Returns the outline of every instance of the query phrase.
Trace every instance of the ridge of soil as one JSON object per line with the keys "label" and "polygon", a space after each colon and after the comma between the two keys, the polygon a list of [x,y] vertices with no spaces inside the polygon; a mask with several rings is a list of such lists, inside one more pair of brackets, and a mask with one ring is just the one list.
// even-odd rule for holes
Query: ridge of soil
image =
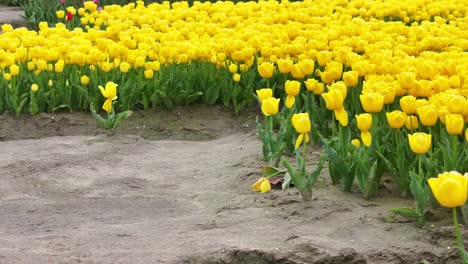
{"label": "ridge of soil", "polygon": [[[391,208],[413,205],[413,201],[401,198],[393,190],[390,180],[385,180],[377,198],[364,201],[358,192],[343,193],[338,186],[331,185],[325,169],[314,187],[313,201],[303,202],[295,189],[281,190],[275,189],[265,194],[253,193],[249,186],[261,176],[259,172],[264,163],[261,157],[261,143],[255,134],[255,110],[236,116],[223,108],[196,105],[168,110],[135,112],[111,137],[99,129],[89,113],[70,113],[42,114],[35,117],[23,116],[16,118],[6,114],[0,116],[0,204],[0,263],[192,263],[196,264],[247,263],[319,263],[323,264],[360,263],[420,263],[425,260],[432,264],[453,264],[461,262],[454,241],[449,211],[444,209],[436,210],[424,228],[417,228],[415,224],[390,213]],[[316,149],[310,154],[312,166],[320,154],[320,150]]]}

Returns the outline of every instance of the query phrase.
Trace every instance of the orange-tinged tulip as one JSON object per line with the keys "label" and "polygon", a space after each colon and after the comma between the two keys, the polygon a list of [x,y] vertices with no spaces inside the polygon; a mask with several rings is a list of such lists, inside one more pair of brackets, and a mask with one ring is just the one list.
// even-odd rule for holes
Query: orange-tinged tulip
{"label": "orange-tinged tulip", "polygon": [[464,119],[462,115],[456,114],[447,114],[445,118],[446,121],[445,124],[447,132],[452,135],[457,135],[462,134],[464,126]]}
{"label": "orange-tinged tulip", "polygon": [[434,126],[436,123],[438,119],[438,112],[433,104],[429,104],[422,107],[417,108],[417,112],[419,117],[420,122],[425,126]]}
{"label": "orange-tinged tulip", "polygon": [[372,122],[372,115],[368,113],[364,113],[362,114],[356,115],[357,125],[359,130],[363,132],[366,131],[367,131],[371,128]]}
{"label": "orange-tinged tulip", "polygon": [[358,77],[358,72],[356,71],[349,71],[343,73],[343,80],[347,87],[353,87],[357,86],[359,80]]}
{"label": "orange-tinged tulip", "polygon": [[275,67],[274,64],[273,64],[269,62],[263,62],[259,65],[258,66],[258,71],[261,77],[267,79],[272,77],[274,72]]}
{"label": "orange-tinged tulip", "polygon": [[378,93],[368,92],[370,93],[365,93],[360,95],[360,98],[361,104],[364,110],[365,111],[369,113],[376,113],[382,111],[384,100],[384,96],[379,93]]}
{"label": "orange-tinged tulip", "polygon": [[272,89],[268,88],[264,88],[262,89],[256,90],[256,93],[260,102],[263,103],[264,100],[273,96],[273,92]]}
{"label": "orange-tinged tulip", "polygon": [[386,116],[387,120],[388,123],[391,128],[399,129],[403,127],[405,125],[407,117],[406,113],[398,110],[395,110],[391,112],[386,112]]}
{"label": "orange-tinged tulip", "polygon": [[371,133],[368,131],[362,131],[361,134],[361,139],[364,145],[368,147],[371,145],[372,139]]}
{"label": "orange-tinged tulip", "polygon": [[264,99],[262,103],[261,108],[262,111],[265,116],[269,116],[277,114],[279,110],[279,105],[280,99],[278,99],[273,97],[269,97],[265,99]]}
{"label": "orange-tinged tulip", "polygon": [[409,144],[412,151],[417,154],[422,154],[426,153],[430,149],[432,142],[432,136],[433,135],[420,132],[416,132],[418,133],[410,134],[408,136]]}
{"label": "orange-tinged tulip", "polygon": [[267,192],[271,190],[271,185],[269,179],[265,177],[261,177],[260,179],[251,186],[252,190],[258,192],[263,193]]}
{"label": "orange-tinged tulip", "polygon": [[468,184],[468,174],[463,175],[455,171],[446,172],[439,174],[437,178],[432,178],[428,179],[428,183],[436,199],[441,205],[445,207],[452,208],[462,206],[466,203],[467,198]]}
{"label": "orange-tinged tulip", "polygon": [[406,95],[408,96],[403,96],[400,100],[400,106],[402,110],[403,111],[407,114],[410,115],[416,113],[416,97],[415,97],[411,95]]}

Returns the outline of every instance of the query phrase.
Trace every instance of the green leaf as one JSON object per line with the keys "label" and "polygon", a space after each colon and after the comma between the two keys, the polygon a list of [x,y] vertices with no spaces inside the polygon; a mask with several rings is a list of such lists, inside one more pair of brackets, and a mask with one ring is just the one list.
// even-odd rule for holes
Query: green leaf
{"label": "green leaf", "polygon": [[214,104],[217,100],[219,96],[219,87],[216,85],[212,85],[208,87],[205,93],[205,102],[209,105],[210,105]]}
{"label": "green leaf", "polygon": [[292,179],[289,173],[287,172],[286,172],[283,180],[282,187],[283,190],[290,187],[290,184]]}
{"label": "green leaf", "polygon": [[412,219],[416,219],[420,217],[419,216],[418,213],[415,212],[413,208],[407,207],[401,207],[399,208],[395,208],[391,209],[391,212],[393,212],[404,217]]}
{"label": "green leaf", "polygon": [[308,177],[307,180],[309,182],[309,186],[311,186],[312,187],[315,183],[322,171],[326,161],[327,161],[328,157],[325,153],[322,153],[318,164],[315,169],[316,170],[311,171],[311,172]]}
{"label": "green leaf", "polygon": [[377,191],[378,188],[380,183],[381,174],[378,170],[378,160],[375,160],[371,166],[369,170],[369,175],[365,184],[365,187],[363,192],[364,196],[364,198],[368,199],[374,196]]}

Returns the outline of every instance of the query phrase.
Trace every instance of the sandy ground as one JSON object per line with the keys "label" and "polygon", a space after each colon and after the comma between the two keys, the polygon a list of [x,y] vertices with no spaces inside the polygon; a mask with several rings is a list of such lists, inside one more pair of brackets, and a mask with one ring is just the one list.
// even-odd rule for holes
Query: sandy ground
{"label": "sandy ground", "polygon": [[[25,116],[18,119],[6,114],[0,115],[0,247],[0,263],[320,263],[324,264],[353,263],[420,263],[424,259],[432,263],[460,263],[454,245],[449,214],[444,209],[422,229],[389,213],[390,208],[413,205],[411,201],[400,198],[382,185],[379,197],[371,201],[363,200],[358,193],[342,193],[337,186],[330,186],[325,171],[314,188],[314,201],[304,203],[295,190],[275,190],[265,194],[253,193],[249,187],[258,177],[262,165],[261,146],[253,128],[254,116],[245,113],[237,117],[218,107],[194,106],[167,111],[138,112],[123,124],[114,136],[108,136],[97,128],[90,115],[80,113],[44,114],[34,117]],[[318,154],[318,148],[312,156],[311,165]]]}

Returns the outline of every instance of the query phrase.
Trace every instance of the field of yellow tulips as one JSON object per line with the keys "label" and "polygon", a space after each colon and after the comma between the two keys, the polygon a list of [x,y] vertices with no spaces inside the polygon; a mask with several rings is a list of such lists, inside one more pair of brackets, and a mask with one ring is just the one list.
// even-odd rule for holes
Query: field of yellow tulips
{"label": "field of yellow tulips", "polygon": [[[468,172],[468,8],[464,0],[420,1],[390,1],[335,0],[291,2],[286,1],[232,2],[169,2],[146,4],[142,1],[125,5],[100,6],[91,0],[80,6],[64,7],[56,12],[58,23],[39,22],[37,31],[2,25],[0,37],[0,111],[17,114],[62,111],[88,111],[101,108],[110,115],[116,112],[199,103],[224,105],[238,112],[258,100],[265,117],[257,121],[259,134],[264,144],[263,155],[271,170],[267,177],[281,175],[280,163],[289,170],[284,176],[285,188],[293,184],[299,189],[310,190],[324,164],[328,164],[331,180],[350,192],[356,185],[366,198],[372,198],[379,188],[382,175],[391,174],[403,197],[415,197],[417,207],[399,209],[395,212],[417,219],[422,223],[432,194],[426,180],[443,172],[456,171],[463,173]],[[307,144],[323,145],[323,156],[315,171],[306,172]],[[263,192],[270,190],[263,177],[253,188]],[[283,157],[296,153],[297,169]]]}

